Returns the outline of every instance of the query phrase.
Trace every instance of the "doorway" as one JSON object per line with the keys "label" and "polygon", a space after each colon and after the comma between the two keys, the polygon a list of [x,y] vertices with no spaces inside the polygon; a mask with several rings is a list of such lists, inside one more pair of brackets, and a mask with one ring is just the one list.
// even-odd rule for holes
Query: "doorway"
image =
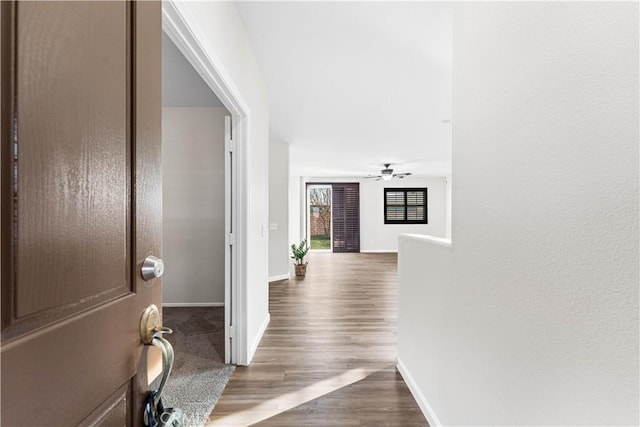
{"label": "doorway", "polygon": [[224,67],[217,58],[212,58],[204,49],[185,20],[173,0],[162,1],[162,24],[163,30],[231,115],[228,125],[228,132],[225,141],[225,241],[224,245],[225,259],[225,290],[224,294],[225,322],[225,361],[232,364],[247,365],[249,360],[250,347],[247,339],[248,309],[246,301],[246,277],[247,251],[245,239],[247,235],[248,219],[246,212],[248,188],[248,170],[246,164],[246,156],[249,116],[245,101],[228,76],[221,72]]}
{"label": "doorway", "polygon": [[[210,358],[224,362],[227,344],[224,335],[225,278],[228,267],[225,262],[225,227],[226,219],[225,202],[226,198],[225,179],[228,167],[225,163],[225,142],[229,131],[227,121],[230,113],[197,73],[167,35],[162,33],[162,98],[163,258],[167,267],[163,282],[163,304],[166,314],[175,315],[177,320],[191,313],[199,319],[208,318],[217,319],[219,332],[211,336],[215,350]],[[179,327],[165,322],[168,327]]]}
{"label": "doorway", "polygon": [[332,248],[331,244],[332,240],[332,189],[331,185],[311,185],[307,187],[308,211],[308,227],[309,245],[312,251],[330,251]]}
{"label": "doorway", "polygon": [[312,250],[320,250],[336,252],[360,252],[360,214],[359,183],[341,183],[307,183],[306,190],[306,235]]}
{"label": "doorway", "polygon": [[[231,173],[228,144],[231,139],[231,114],[191,65],[169,37],[162,33],[162,104],[163,258],[167,267],[163,281],[163,324],[174,331],[168,340],[174,345],[175,361],[171,376],[162,395],[168,406],[182,409],[187,423],[199,424],[211,411],[221,391],[228,382],[234,368],[229,365],[232,356],[230,343],[226,336],[226,283],[230,267],[228,263],[226,229],[231,211],[227,209],[230,190],[228,177]],[[194,389],[200,390],[198,394],[190,393]]]}

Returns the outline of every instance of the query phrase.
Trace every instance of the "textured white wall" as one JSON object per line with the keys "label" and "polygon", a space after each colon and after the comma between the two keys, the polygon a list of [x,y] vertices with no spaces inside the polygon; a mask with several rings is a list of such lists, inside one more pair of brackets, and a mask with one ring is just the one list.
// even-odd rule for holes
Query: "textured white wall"
{"label": "textured white wall", "polygon": [[246,215],[248,231],[244,245],[247,264],[243,274],[246,281],[246,293],[243,297],[248,311],[247,315],[246,336],[242,335],[249,352],[249,359],[239,363],[249,363],[268,318],[268,182],[269,132],[268,101],[265,82],[254,56],[241,19],[233,2],[216,2],[178,1],[175,6],[184,17],[191,30],[209,56],[216,59],[221,65],[221,73],[230,79],[243,98],[249,110],[248,146],[245,151],[246,165],[248,176],[246,200],[246,210],[240,214]]}
{"label": "textured white wall", "polygon": [[282,143],[271,143],[269,154],[269,278],[288,276],[289,272],[289,196],[289,145]]}
{"label": "textured white wall", "polygon": [[224,303],[224,249],[224,117],[229,114],[225,108],[165,108],[162,115],[163,197],[163,259],[166,265],[166,271],[163,280],[163,303]]}
{"label": "textured white wall", "polygon": [[458,4],[454,6],[453,199],[453,250],[408,238],[400,240],[399,357],[416,386],[444,425],[639,425],[638,297],[639,269],[638,3],[501,3]]}
{"label": "textured white wall", "polygon": [[[382,180],[378,181],[370,179],[313,177],[306,180],[311,183],[316,182],[358,182],[360,186],[360,226],[361,252],[395,252],[398,248],[398,235],[405,233],[425,234],[441,237],[446,237],[446,191],[444,178],[409,177],[388,182]],[[428,187],[428,224],[416,224],[406,225],[384,224],[384,188],[401,188],[404,187]],[[303,209],[301,220],[304,224],[306,220]],[[306,199],[302,198],[300,203],[304,204]]]}

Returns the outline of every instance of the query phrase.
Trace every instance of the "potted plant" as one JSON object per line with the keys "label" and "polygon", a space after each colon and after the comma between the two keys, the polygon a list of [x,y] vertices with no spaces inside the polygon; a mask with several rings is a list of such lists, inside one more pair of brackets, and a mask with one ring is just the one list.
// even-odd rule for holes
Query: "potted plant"
{"label": "potted plant", "polygon": [[295,264],[294,262],[296,276],[301,277],[305,277],[306,273],[306,267],[309,262],[303,262],[304,258],[307,254],[310,249],[307,244],[307,240],[303,239],[297,247],[295,244],[291,244],[292,254],[291,258],[295,260]]}

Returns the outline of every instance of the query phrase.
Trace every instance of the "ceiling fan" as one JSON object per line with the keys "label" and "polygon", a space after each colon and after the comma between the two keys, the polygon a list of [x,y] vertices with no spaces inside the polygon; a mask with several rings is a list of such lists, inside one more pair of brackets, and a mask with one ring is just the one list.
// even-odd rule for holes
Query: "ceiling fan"
{"label": "ceiling fan", "polygon": [[410,172],[393,174],[393,169],[390,169],[391,164],[387,163],[388,164],[384,164],[384,169],[380,170],[380,175],[370,175],[363,178],[376,178],[376,181],[381,180],[389,181],[396,177],[401,179],[412,174]]}

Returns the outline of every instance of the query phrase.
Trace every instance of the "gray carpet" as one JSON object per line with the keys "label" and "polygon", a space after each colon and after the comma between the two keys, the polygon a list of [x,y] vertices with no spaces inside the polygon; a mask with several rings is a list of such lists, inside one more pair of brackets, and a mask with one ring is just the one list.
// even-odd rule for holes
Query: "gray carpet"
{"label": "gray carpet", "polygon": [[174,407],[182,410],[184,426],[203,426],[207,420],[235,368],[236,367],[224,364],[224,307],[164,307],[163,312],[163,325],[173,329],[174,333],[166,337],[174,347],[175,359],[173,370],[163,393],[163,401],[166,407]]}

